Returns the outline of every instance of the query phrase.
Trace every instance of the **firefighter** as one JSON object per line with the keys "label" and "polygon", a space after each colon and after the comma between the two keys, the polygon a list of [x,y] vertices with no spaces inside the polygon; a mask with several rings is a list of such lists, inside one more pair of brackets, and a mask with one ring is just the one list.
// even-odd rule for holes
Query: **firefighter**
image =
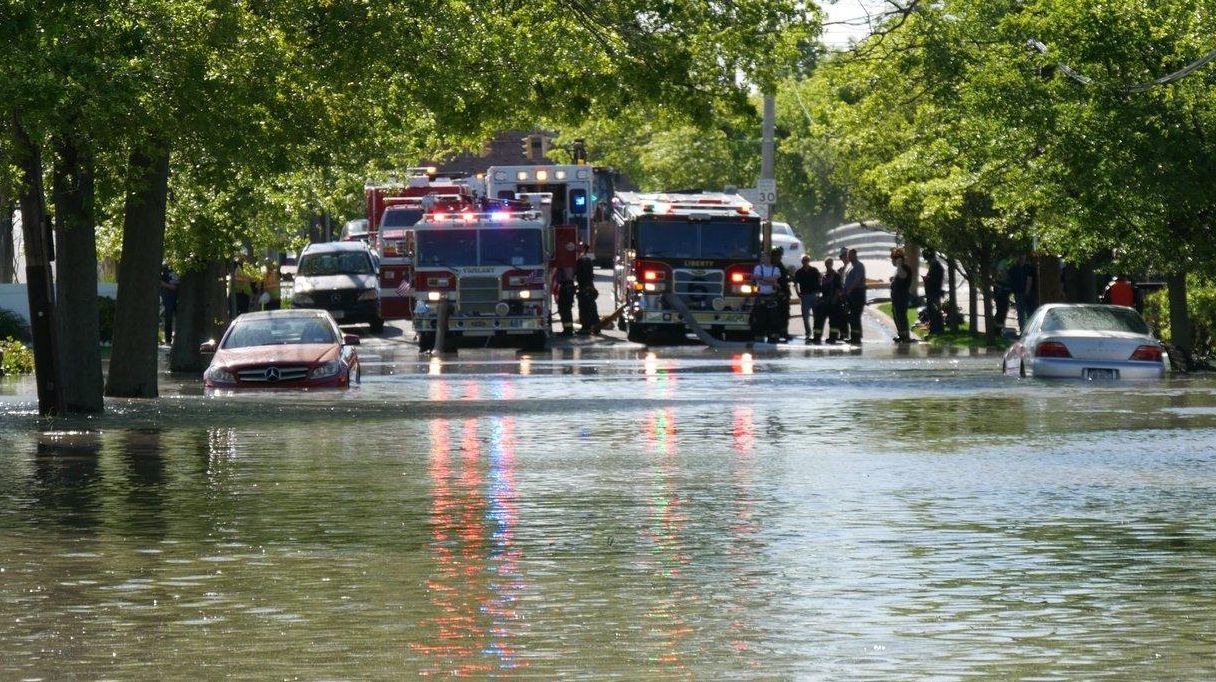
{"label": "firefighter", "polygon": [[594,261],[588,244],[581,243],[581,254],[575,265],[575,280],[577,287],[578,310],[580,327],[578,335],[586,336],[597,332],[599,318],[596,300],[598,296],[594,280]]}
{"label": "firefighter", "polygon": [[575,268],[571,266],[560,266],[555,269],[554,276],[554,293],[563,330],[557,335],[568,337],[573,336],[574,332],[573,313],[573,306],[575,298]]}

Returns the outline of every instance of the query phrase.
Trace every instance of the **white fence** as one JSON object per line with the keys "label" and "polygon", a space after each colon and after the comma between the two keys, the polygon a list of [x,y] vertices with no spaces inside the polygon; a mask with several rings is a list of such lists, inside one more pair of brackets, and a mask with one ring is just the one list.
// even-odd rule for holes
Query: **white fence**
{"label": "white fence", "polygon": [[[0,309],[9,310],[15,312],[28,322],[29,318],[27,285],[23,283],[17,284],[0,284]],[[100,297],[117,298],[117,283],[98,283],[98,293]]]}

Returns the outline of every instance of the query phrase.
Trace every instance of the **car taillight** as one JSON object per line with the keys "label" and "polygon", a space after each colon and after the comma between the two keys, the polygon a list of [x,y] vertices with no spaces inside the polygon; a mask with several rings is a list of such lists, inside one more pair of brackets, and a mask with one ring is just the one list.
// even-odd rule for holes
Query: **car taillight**
{"label": "car taillight", "polygon": [[1042,358],[1071,358],[1071,354],[1063,343],[1052,341],[1047,341],[1039,344],[1036,348],[1035,353],[1035,357]]}
{"label": "car taillight", "polygon": [[1141,345],[1133,352],[1129,359],[1133,361],[1143,361],[1160,362],[1163,356],[1161,348],[1154,345]]}

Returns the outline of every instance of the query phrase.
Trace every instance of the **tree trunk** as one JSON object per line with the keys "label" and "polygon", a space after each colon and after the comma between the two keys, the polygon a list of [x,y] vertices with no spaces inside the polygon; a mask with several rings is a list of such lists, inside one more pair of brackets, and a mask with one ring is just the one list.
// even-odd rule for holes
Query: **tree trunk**
{"label": "tree trunk", "polygon": [[909,292],[909,301],[916,301],[920,300],[920,292],[919,292],[921,280],[920,272],[921,258],[921,250],[919,246],[911,244],[907,244],[904,249],[905,257],[905,264],[911,269],[912,275]]}
{"label": "tree trunk", "polygon": [[979,327],[978,297],[979,293],[975,276],[973,270],[968,273],[968,323],[971,334],[978,333]]}
{"label": "tree trunk", "polygon": [[994,276],[991,255],[985,250],[985,258],[979,269],[979,276],[983,297],[983,318],[985,322],[984,329],[987,345],[994,345],[1002,327],[995,319],[992,293]]}
{"label": "tree trunk", "polygon": [[35,362],[35,374],[40,415],[48,416],[64,414],[64,403],[58,364],[58,343],[53,279],[50,265],[52,245],[48,241],[42,174],[43,170],[40,146],[30,138],[19,120],[14,120],[14,142],[20,161],[22,180],[20,200],[23,219],[22,224],[31,333],[33,337]]}
{"label": "tree trunk", "polygon": [[94,212],[94,186],[91,159],[80,153],[71,140],[65,140],[59,147],[59,155],[54,168],[53,189],[56,212],[57,272],[58,276],[57,301],[59,308],[59,344],[65,406],[68,411],[79,413],[97,413],[104,409],[103,382],[97,288],[97,266]]}
{"label": "tree trunk", "polygon": [[216,327],[222,332],[227,320],[226,300],[222,292],[225,270],[223,261],[213,261],[207,263],[203,271],[184,273],[178,288],[178,304],[173,344],[170,357],[170,370],[174,372],[201,372],[206,368],[198,347],[206,340],[219,338]]}
{"label": "tree trunk", "polygon": [[1167,278],[1169,307],[1170,329],[1172,344],[1181,354],[1188,369],[1192,366],[1193,340],[1187,300],[1187,278],[1185,272],[1171,273]]}
{"label": "tree trunk", "polygon": [[12,199],[0,189],[0,284],[14,283],[16,264],[13,232],[14,222],[13,218],[14,208]]}
{"label": "tree trunk", "polygon": [[957,286],[957,262],[952,258],[947,258],[948,285],[947,302],[947,315],[946,319],[947,327],[950,332],[958,332],[957,318],[954,312],[958,310],[956,286]]}
{"label": "tree trunk", "polygon": [[129,163],[129,182],[125,206],[122,252],[118,276],[118,293],[110,369],[106,390],[107,396],[155,398],[158,394],[158,309],[160,273],[163,251],[169,168],[169,153],[167,147],[132,151]]}

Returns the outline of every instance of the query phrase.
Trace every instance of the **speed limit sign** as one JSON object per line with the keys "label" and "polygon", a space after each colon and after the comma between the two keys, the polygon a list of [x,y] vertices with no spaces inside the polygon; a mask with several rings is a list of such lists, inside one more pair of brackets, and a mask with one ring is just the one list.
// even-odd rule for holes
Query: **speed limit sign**
{"label": "speed limit sign", "polygon": [[758,203],[773,204],[777,202],[777,191],[775,179],[767,178],[762,178],[757,181],[756,187]]}

